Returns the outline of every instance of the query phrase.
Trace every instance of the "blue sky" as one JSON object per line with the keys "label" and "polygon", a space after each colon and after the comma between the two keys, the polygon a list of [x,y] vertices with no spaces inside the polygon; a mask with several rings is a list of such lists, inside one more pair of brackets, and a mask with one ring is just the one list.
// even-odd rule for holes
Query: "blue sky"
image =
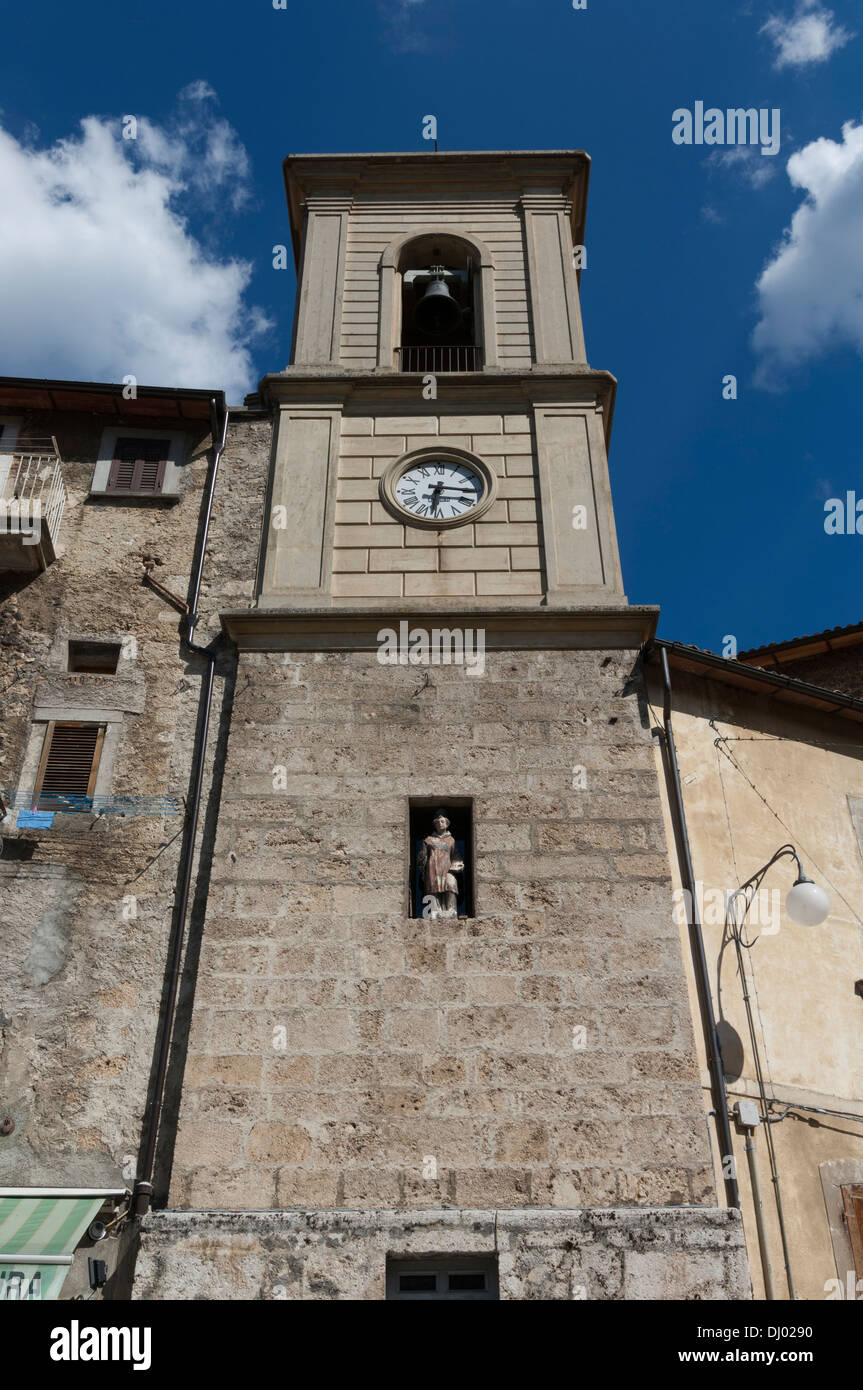
{"label": "blue sky", "polygon": [[[294,274],[272,269],[272,245],[289,241],[280,162],[288,152],[422,150],[421,117],[436,114],[442,149],[583,148],[593,157],[582,300],[589,360],[619,378],[610,470],[629,601],[662,605],[661,635],[719,650],[730,633],[742,648],[863,619],[859,597],[863,535],[826,535],[824,502],[854,490],[863,502],[861,357],[863,343],[863,16],[848,0],[719,5],[701,0],[590,0],[582,12],[563,0],[384,0],[368,3],[249,0],[192,5],[142,0],[72,6],[49,0],[38,7],[38,44],[32,9],[6,10],[0,156],[7,193],[0,243],[0,372],[118,380],[127,371],[152,384],[227,387],[238,400],[244,384],[289,361]],[[781,109],[781,150],[777,156],[672,143],[672,111],[704,105]],[[126,113],[140,121],[135,147],[118,136]],[[782,258],[783,238],[803,208],[795,242]],[[738,399],[722,400],[722,378],[738,379]],[[759,297],[758,278],[772,262],[772,279]]]}

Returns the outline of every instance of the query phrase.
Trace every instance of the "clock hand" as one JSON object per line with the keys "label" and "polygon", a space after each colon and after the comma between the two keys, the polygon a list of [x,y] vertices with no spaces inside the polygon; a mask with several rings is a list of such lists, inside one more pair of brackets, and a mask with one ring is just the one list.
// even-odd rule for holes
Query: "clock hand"
{"label": "clock hand", "polygon": [[436,486],[434,491],[439,493],[440,491],[445,490],[456,492],[470,493],[474,494],[477,490],[474,488],[464,488],[450,487],[447,485],[441,484]]}

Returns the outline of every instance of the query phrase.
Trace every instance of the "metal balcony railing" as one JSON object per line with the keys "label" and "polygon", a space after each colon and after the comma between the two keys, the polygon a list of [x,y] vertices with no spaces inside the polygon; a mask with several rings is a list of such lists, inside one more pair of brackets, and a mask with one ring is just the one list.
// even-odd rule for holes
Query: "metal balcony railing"
{"label": "metal balcony railing", "polygon": [[10,542],[19,537],[23,544],[36,547],[46,563],[53,561],[56,542],[67,497],[59,452],[54,439],[19,439],[8,453],[0,451],[0,534]]}
{"label": "metal balcony railing", "polygon": [[472,371],[481,370],[481,353],[479,347],[466,345],[454,346],[435,345],[431,346],[403,347],[398,348],[399,360],[399,370],[403,372],[426,372],[430,373]]}

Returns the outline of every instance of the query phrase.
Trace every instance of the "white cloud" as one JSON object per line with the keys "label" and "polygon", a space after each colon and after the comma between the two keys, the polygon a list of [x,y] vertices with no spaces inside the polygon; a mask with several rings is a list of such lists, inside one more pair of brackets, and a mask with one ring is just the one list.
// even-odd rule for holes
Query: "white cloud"
{"label": "white cloud", "polygon": [[763,386],[777,386],[789,370],[834,349],[849,345],[863,355],[863,124],[849,121],[843,126],[841,144],[827,138],[818,139],[791,156],[786,167],[792,185],[805,191],[806,197],[794,215],[774,255],[757,281],[760,315],[752,340],[760,361],[755,379]]}
{"label": "white cloud", "polygon": [[776,171],[776,162],[774,158],[763,156],[759,147],[738,145],[729,147],[721,151],[713,151],[706,161],[710,164],[722,167],[736,173],[753,188],[760,188],[771,179]]}
{"label": "white cloud", "polygon": [[243,302],[252,269],[247,262],[221,259],[191,234],[186,218],[196,211],[239,207],[248,196],[248,158],[234,130],[212,113],[213,91],[200,81],[183,91],[175,115],[163,127],[138,117],[137,139],[122,139],[122,120],[86,117],[78,135],[41,149],[31,141],[25,146],[0,128],[0,181],[6,211],[0,222],[0,371],[11,375],[118,381],[131,373],[141,384],[224,388],[234,402],[255,384],[249,344],[270,325],[262,313]]}
{"label": "white cloud", "polygon": [[834,24],[835,16],[831,10],[821,7],[817,0],[800,0],[793,15],[788,17],[771,16],[759,31],[765,33],[775,46],[774,67],[778,69],[785,67],[799,67],[826,61],[832,53],[849,41],[852,35],[839,25]]}
{"label": "white cloud", "polygon": [[380,0],[379,10],[386,24],[385,36],[391,48],[397,52],[421,51],[427,47],[426,36],[415,27],[414,20],[426,0]]}
{"label": "white cloud", "polygon": [[137,143],[143,155],[153,167],[162,169],[175,181],[180,181],[200,198],[214,205],[228,198],[234,211],[243,206],[249,199],[248,181],[250,173],[248,156],[236,133],[226,120],[216,117],[208,104],[218,101],[215,91],[205,82],[200,80],[187,85],[179,95],[177,111],[162,128],[155,126],[145,118],[139,119]]}

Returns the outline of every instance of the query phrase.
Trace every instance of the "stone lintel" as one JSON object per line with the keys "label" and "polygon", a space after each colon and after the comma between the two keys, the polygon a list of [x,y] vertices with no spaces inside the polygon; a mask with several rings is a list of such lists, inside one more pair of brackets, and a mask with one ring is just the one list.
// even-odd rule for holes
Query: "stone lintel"
{"label": "stone lintel", "polygon": [[385,1299],[387,1256],[422,1259],[469,1255],[498,1257],[501,1300],[617,1300],[719,1300],[752,1298],[740,1211],[713,1207],[675,1207],[462,1209],[159,1211],[143,1221],[133,1299]]}

